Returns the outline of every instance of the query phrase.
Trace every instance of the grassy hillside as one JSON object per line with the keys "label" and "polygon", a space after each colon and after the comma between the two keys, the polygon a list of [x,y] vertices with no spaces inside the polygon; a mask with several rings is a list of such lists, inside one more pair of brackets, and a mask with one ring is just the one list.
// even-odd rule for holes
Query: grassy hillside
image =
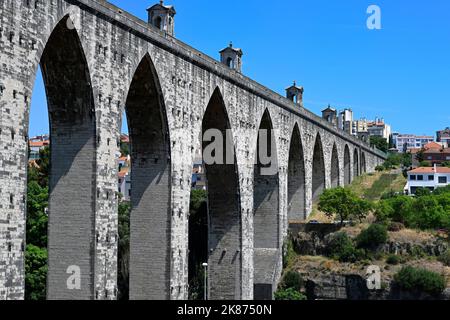
{"label": "grassy hillside", "polygon": [[382,195],[388,192],[402,192],[407,180],[401,175],[403,174],[396,171],[392,171],[390,172],[381,172],[366,174],[356,178],[349,187],[350,189],[358,195],[369,200],[375,201],[380,199]]}
{"label": "grassy hillside", "polygon": [[[387,172],[388,171],[365,174],[354,179],[352,183],[347,187],[349,188],[360,197],[373,201],[378,201],[383,194],[390,192],[403,192],[403,189],[406,183],[406,180],[401,173],[394,169],[393,171]],[[334,220],[327,217],[317,209],[317,203],[314,203],[312,213],[307,220],[316,220],[320,222],[331,222]]]}

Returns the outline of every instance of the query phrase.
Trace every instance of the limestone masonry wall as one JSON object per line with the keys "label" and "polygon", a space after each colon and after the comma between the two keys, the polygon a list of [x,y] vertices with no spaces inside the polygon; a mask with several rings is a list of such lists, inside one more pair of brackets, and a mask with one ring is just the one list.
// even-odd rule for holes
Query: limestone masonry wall
{"label": "limestone masonry wall", "polygon": [[[253,299],[255,278],[262,279],[274,289],[281,272],[281,248],[288,228],[288,180],[290,144],[295,125],[299,130],[304,166],[304,211],[309,214],[312,208],[313,153],[317,138],[321,141],[324,187],[331,187],[332,150],[335,145],[338,154],[339,185],[344,185],[346,167],[354,178],[354,152],[358,153],[358,166],[370,172],[383,161],[385,156],[357,139],[335,128],[317,116],[233,70],[166,34],[161,32],[105,1],[83,0],[0,0],[0,299],[24,299],[24,265],[28,129],[31,98],[38,65],[41,64],[48,95],[52,140],[52,178],[50,198],[48,299],[115,299],[117,294],[117,275],[118,207],[116,154],[119,150],[122,114],[125,109],[129,120],[136,119],[130,129],[130,136],[140,143],[135,144],[138,169],[132,178],[137,187],[132,192],[132,203],[137,208],[132,218],[131,259],[137,263],[132,269],[130,293],[133,297],[143,299],[186,299],[188,292],[188,227],[191,178],[194,156],[201,147],[198,138],[202,130],[203,116],[214,92],[219,92],[229,122],[236,154],[235,166],[237,193],[238,232],[232,228],[240,241],[237,259],[229,259],[230,249],[225,254],[224,263],[238,263],[232,277],[234,298]],[[255,232],[266,232],[266,227],[254,230],[254,161],[258,130],[263,115],[266,110],[273,127],[278,165],[278,179],[270,184],[278,188],[276,196],[266,196],[278,222],[272,228],[279,228],[276,248],[271,243],[257,257],[264,265],[254,266],[254,246]],[[81,290],[72,290],[66,286],[69,265],[81,266]],[[150,83],[142,90],[131,85],[138,68],[144,60],[149,64],[143,76]],[[131,107],[133,99],[144,99],[145,89],[154,103]],[[350,156],[349,167],[344,164],[344,149],[348,146]],[[211,298],[221,297],[220,286],[211,290]],[[221,279],[222,266],[211,278]],[[211,262],[220,263],[213,252]]]}

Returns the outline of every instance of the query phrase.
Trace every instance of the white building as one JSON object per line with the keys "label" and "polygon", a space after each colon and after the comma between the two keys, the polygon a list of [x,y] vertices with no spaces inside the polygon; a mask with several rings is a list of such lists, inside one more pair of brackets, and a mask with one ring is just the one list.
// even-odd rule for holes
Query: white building
{"label": "white building", "polygon": [[418,136],[410,134],[394,134],[395,144],[396,144],[396,148],[399,152],[403,152],[404,149],[408,150],[420,148],[424,147],[427,144],[434,141],[434,138],[431,136]]}
{"label": "white building", "polygon": [[130,165],[131,161],[130,156],[123,156],[125,157],[120,157],[118,160],[119,169],[118,180],[118,192],[122,194],[122,200],[125,201],[130,201],[131,195],[131,167]]}
{"label": "white building", "polygon": [[345,109],[339,113],[338,118],[338,128],[339,128],[350,134],[352,134],[353,114],[352,110],[350,109]]}
{"label": "white building", "polygon": [[389,141],[391,134],[391,126],[385,123],[383,119],[375,119],[375,121],[367,123],[367,130],[370,136],[376,136],[381,137],[385,139],[389,142]]}
{"label": "white building", "polygon": [[432,191],[440,187],[444,187],[450,184],[450,168],[433,166],[435,167],[420,167],[415,169],[408,172],[408,180],[404,190],[408,194],[415,194],[418,188],[426,188]]}

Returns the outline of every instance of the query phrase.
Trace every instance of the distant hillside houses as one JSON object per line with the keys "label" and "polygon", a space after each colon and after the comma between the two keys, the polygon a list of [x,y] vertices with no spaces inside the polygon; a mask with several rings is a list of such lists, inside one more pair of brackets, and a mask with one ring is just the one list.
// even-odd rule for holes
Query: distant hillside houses
{"label": "distant hillside houses", "polygon": [[430,166],[438,165],[442,165],[450,163],[450,148],[446,147],[448,145],[441,143],[435,142],[431,142],[419,148],[413,148],[408,151],[412,156],[413,167],[417,167],[421,165],[421,162],[425,162]]}
{"label": "distant hillside houses", "polygon": [[38,160],[40,156],[40,150],[50,145],[50,142],[49,135],[40,135],[42,136],[37,136],[29,139],[29,160]]}

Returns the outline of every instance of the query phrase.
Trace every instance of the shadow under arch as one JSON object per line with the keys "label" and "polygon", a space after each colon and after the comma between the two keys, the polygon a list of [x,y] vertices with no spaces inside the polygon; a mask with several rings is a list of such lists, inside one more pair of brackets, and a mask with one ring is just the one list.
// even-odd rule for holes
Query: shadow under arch
{"label": "shadow under arch", "polygon": [[325,166],[323,149],[323,145],[321,139],[320,134],[318,133],[315,141],[313,154],[312,171],[312,199],[313,201],[317,200],[325,188]]}
{"label": "shadow under arch", "polygon": [[352,179],[351,170],[350,150],[347,144],[345,144],[344,151],[344,185],[346,186],[350,184]]}
{"label": "shadow under arch", "polygon": [[360,166],[361,170],[360,168],[362,174],[366,173],[367,170],[366,161],[365,153],[363,152],[361,152],[361,162]]}
{"label": "shadow under arch", "polygon": [[272,119],[267,108],[263,114],[259,126],[257,142],[255,153],[256,162],[254,166],[254,211],[253,222],[254,244],[254,300],[271,299],[274,286],[274,280],[272,275],[278,261],[279,235],[279,180],[277,150],[275,135],[273,127]]}
{"label": "shadow under arch", "polygon": [[125,106],[129,129],[131,162],[131,201],[130,224],[129,293],[129,298],[133,300],[161,300],[170,299],[170,266],[171,256],[170,243],[171,217],[170,213],[171,191],[171,154],[166,111],[157,73],[149,54],[145,54],[135,71],[128,93]]}
{"label": "shadow under arch", "polygon": [[[75,300],[95,298],[94,287],[95,215],[96,189],[96,128],[94,100],[88,64],[77,31],[68,27],[69,14],[59,21],[50,35],[40,58],[40,63],[46,92],[49,115],[51,151],[49,189],[48,255],[47,298],[51,300],[60,299]],[[67,283],[67,270],[74,266],[80,271],[80,290],[69,290]]]}
{"label": "shadow under arch", "polygon": [[297,123],[296,122],[291,136],[289,152],[288,173],[288,218],[289,222],[293,222],[306,219],[306,208],[305,185],[305,170],[303,146],[301,140],[300,131]]}
{"label": "shadow under arch", "polygon": [[[223,138],[222,150],[216,150],[215,153],[221,152],[223,157],[222,161],[211,163],[206,158],[205,149],[211,142],[202,141],[203,158],[207,183],[206,185],[208,197],[208,298],[216,300],[232,300],[241,298],[241,254],[242,250],[241,235],[240,195],[239,190],[238,171],[233,142],[230,122],[223,98],[219,88],[216,88],[207,106],[202,123],[202,136],[210,129],[219,130]],[[225,159],[232,160],[229,164]]]}
{"label": "shadow under arch", "polygon": [[359,176],[360,174],[360,170],[359,166],[360,162],[359,161],[359,157],[358,150],[355,148],[353,156],[353,178],[355,178]]}
{"label": "shadow under arch", "polygon": [[331,165],[331,180],[330,178],[331,184],[331,188],[335,188],[339,186],[340,185],[339,180],[339,171],[340,173],[339,166],[339,158],[336,143],[334,143],[333,146],[332,150]]}

